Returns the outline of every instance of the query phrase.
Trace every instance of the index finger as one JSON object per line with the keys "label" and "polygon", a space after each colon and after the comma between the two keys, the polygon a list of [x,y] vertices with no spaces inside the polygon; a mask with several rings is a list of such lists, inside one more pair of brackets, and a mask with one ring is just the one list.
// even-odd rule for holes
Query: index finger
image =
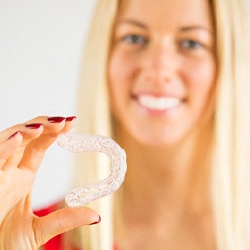
{"label": "index finger", "polygon": [[45,117],[43,121],[41,121],[44,127],[44,132],[37,138],[29,142],[29,144],[27,145],[22,158],[19,165],[20,168],[28,168],[33,171],[37,171],[38,168],[44,156],[47,149],[48,149],[51,144],[53,144],[59,134],[62,133],[66,132],[70,130],[74,127],[76,117],[70,117],[62,119],[60,119],[57,117],[53,117],[51,118],[46,118]]}

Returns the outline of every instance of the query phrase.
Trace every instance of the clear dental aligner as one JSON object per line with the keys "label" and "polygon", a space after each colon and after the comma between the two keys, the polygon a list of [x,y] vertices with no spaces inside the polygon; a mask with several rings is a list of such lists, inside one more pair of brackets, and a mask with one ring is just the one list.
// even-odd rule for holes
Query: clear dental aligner
{"label": "clear dental aligner", "polygon": [[111,163],[111,170],[110,175],[106,178],[97,182],[81,186],[73,190],[67,194],[65,200],[69,207],[77,207],[82,206],[87,203],[91,201],[95,200],[108,195],[117,190],[120,186],[124,180],[125,175],[127,168],[125,151],[114,141],[110,138],[98,135],[87,135],[72,133],[66,133],[58,136],[57,142],[60,147],[69,151],[78,153],[79,152],[99,152],[104,153],[110,157]]}

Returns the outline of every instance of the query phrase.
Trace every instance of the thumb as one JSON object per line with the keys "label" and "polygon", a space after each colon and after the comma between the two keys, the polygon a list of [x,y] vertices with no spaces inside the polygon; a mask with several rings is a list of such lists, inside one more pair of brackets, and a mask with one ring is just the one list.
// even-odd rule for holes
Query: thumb
{"label": "thumb", "polygon": [[38,247],[45,244],[50,239],[57,235],[78,227],[88,225],[96,224],[100,222],[101,218],[99,214],[93,210],[89,208],[85,207],[65,207],[49,214],[49,215],[42,217],[36,217],[34,225],[35,237]]}

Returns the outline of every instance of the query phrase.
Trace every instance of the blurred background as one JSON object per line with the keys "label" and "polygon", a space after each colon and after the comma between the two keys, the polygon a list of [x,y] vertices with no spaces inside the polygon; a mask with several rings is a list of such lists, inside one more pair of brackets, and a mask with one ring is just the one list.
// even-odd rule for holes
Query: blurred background
{"label": "blurred background", "polygon": [[[59,116],[70,116],[75,115],[77,86],[80,84],[83,49],[89,23],[96,0],[0,0],[0,106],[0,130],[40,115]],[[49,150],[38,173],[33,194],[33,209],[38,209],[63,198],[69,190],[71,177],[72,161],[72,154],[61,149],[55,143]],[[249,0],[247,0],[250,8]]]}
{"label": "blurred background", "polygon": [[[77,87],[80,82],[81,72],[81,67],[84,43],[93,9],[96,1],[94,0],[0,0],[0,106],[0,130],[40,115],[59,116],[70,116],[75,115],[76,97]],[[65,193],[69,191],[72,164],[71,160],[72,154],[60,149],[55,143],[49,150],[38,173],[33,194],[33,205],[35,209],[41,208],[58,200],[64,198]]]}

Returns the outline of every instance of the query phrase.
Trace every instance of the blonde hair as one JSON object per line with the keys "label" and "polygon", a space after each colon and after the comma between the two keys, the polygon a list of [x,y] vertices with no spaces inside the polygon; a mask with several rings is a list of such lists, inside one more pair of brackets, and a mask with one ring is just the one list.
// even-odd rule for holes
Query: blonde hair
{"label": "blonde hair", "polygon": [[250,198],[248,194],[250,187],[250,136],[250,97],[249,70],[250,63],[248,18],[246,11],[246,7],[243,0],[214,0],[213,3],[216,26],[217,38],[217,54],[218,68],[217,95],[215,114],[215,134],[214,157],[212,182],[214,211],[216,227],[217,240],[219,249],[250,249]]}
{"label": "blonde hair", "polygon": [[[113,30],[114,23],[118,5],[118,1],[112,0],[100,0],[97,4],[94,14],[92,23],[89,30],[89,34],[85,49],[83,65],[83,76],[79,91],[78,115],[78,126],[77,131],[87,134],[97,134],[112,137],[111,120],[108,98],[107,84],[107,65]],[[91,203],[91,207],[100,213],[103,221],[98,225],[90,227],[84,227],[80,229],[79,245],[84,246],[84,250],[94,249],[107,250],[112,249],[113,241],[113,225],[109,222],[113,221],[113,197],[110,196]],[[84,183],[89,183],[95,180],[106,177],[110,171],[110,165],[108,159],[99,154],[83,154],[77,161],[77,165],[82,165],[78,163],[81,161],[89,168],[85,171],[81,168],[76,172],[75,177],[74,185],[77,186]]]}
{"label": "blonde hair", "polygon": [[[212,178],[213,203],[218,249],[224,250],[237,249],[250,249],[250,203],[249,199],[250,181],[250,137],[250,89],[247,78],[250,64],[248,26],[246,7],[243,0],[213,0],[212,3],[215,20],[217,44],[218,77],[216,89],[216,100],[214,134]],[[99,0],[97,4],[85,49],[83,73],[83,81],[79,89],[78,131],[89,134],[100,134],[112,137],[111,118],[109,107],[107,88],[107,65],[111,41],[112,32],[119,1],[111,0]],[[113,220],[113,197],[107,197],[91,203],[91,207],[99,211],[103,219],[101,223],[93,227],[83,227],[79,244],[83,245],[85,250],[94,249],[111,250],[113,242],[113,225],[109,222]],[[99,155],[90,155],[84,154],[81,160],[90,168],[83,173],[82,167],[77,171],[75,185],[91,182],[95,178],[101,178],[109,172],[109,162]],[[77,165],[81,165],[78,160]]]}

